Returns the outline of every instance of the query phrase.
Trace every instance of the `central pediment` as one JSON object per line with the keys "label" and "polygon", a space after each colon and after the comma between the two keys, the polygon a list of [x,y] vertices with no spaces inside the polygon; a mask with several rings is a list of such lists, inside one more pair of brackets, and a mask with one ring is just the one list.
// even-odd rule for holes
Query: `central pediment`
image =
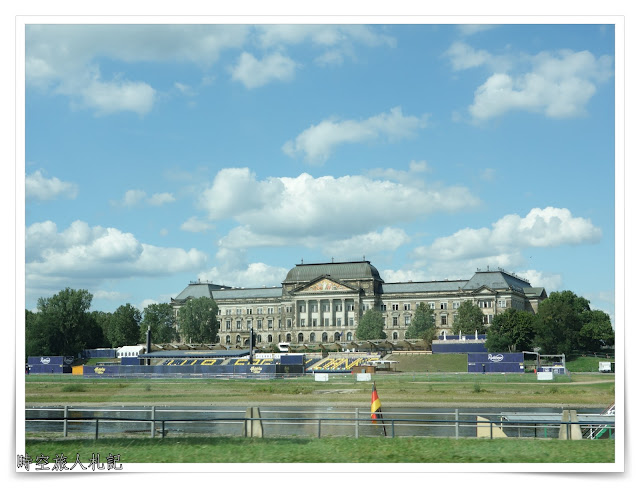
{"label": "central pediment", "polygon": [[333,291],[354,291],[353,288],[349,287],[327,278],[323,278],[299,289],[298,292],[308,292],[315,293]]}

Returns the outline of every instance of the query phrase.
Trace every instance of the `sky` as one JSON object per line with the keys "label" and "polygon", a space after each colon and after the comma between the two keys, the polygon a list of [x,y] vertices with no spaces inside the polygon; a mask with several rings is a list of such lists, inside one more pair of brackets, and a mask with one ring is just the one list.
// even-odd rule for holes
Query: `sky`
{"label": "sky", "polygon": [[25,30],[25,223],[25,307],[35,311],[38,298],[52,296],[64,288],[87,289],[93,296],[92,309],[110,312],[127,302],[138,308],[169,301],[195,279],[235,287],[280,286],[288,270],[300,263],[369,260],[386,282],[469,279],[477,269],[502,268],[551,291],[572,290],[615,319],[615,26],[611,24],[574,24],[464,25],[408,24],[204,25],[32,24]]}

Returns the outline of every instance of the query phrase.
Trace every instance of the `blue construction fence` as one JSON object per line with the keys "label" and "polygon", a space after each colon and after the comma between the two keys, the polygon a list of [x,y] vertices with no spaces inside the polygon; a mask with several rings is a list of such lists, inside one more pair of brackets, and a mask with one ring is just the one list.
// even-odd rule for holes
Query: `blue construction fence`
{"label": "blue construction fence", "polygon": [[183,375],[200,375],[241,376],[267,378],[275,378],[276,372],[276,364],[264,365],[244,365],[227,365],[223,366],[219,365],[196,365],[174,366],[158,365],[154,366],[138,365],[116,365],[94,366],[83,366],[83,376],[92,377],[116,377],[138,375],[146,375],[155,376],[180,374]]}
{"label": "blue construction fence", "polygon": [[468,373],[525,373],[524,360],[524,353],[468,353]]}

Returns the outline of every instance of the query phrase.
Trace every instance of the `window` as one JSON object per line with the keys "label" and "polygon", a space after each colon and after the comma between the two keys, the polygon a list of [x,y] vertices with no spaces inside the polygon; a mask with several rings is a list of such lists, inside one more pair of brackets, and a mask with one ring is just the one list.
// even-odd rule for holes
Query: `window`
{"label": "window", "polygon": [[267,341],[270,343],[273,342],[273,337],[270,333],[267,337]]}
{"label": "window", "polygon": [[286,306],[286,313],[292,313],[292,306]]}
{"label": "window", "polygon": [[393,317],[392,320],[392,324],[393,326],[397,326],[398,324],[398,319],[397,317]]}
{"label": "window", "polygon": [[241,322],[242,321],[238,320],[236,322],[236,328],[237,330],[241,330]]}
{"label": "window", "polygon": [[302,333],[299,333],[298,336],[298,342],[302,342],[304,341],[304,337]]}
{"label": "window", "polygon": [[282,307],[278,307],[278,314],[281,314],[282,312]]}
{"label": "window", "polygon": [[251,308],[247,308],[246,310],[246,314],[249,315],[253,314],[252,313],[252,309]]}
{"label": "window", "polygon": [[267,323],[268,329],[273,329],[273,321],[272,319],[268,319]]}
{"label": "window", "polygon": [[447,316],[446,314],[442,314],[440,317],[440,325],[442,326],[446,326],[447,324]]}
{"label": "window", "polygon": [[430,309],[435,310],[435,302],[429,302],[429,304],[428,305]]}
{"label": "window", "polygon": [[398,338],[398,333],[394,331],[392,337],[393,340],[397,340]]}
{"label": "window", "polygon": [[411,304],[409,303],[405,303],[404,306],[404,310],[407,311],[411,310]]}
{"label": "window", "polygon": [[342,308],[342,304],[337,304],[335,307],[335,311],[337,312],[341,312],[343,310]]}
{"label": "window", "polygon": [[338,317],[336,320],[337,320],[337,325],[339,328],[342,324],[341,318]]}
{"label": "window", "polygon": [[411,324],[411,317],[408,315],[406,315],[405,318],[405,325],[407,325],[407,326]]}
{"label": "window", "polygon": [[300,305],[299,309],[300,313],[304,313],[305,311],[305,305]]}
{"label": "window", "polygon": [[489,325],[492,323],[493,315],[485,315],[483,318],[483,324],[488,325]]}
{"label": "window", "polygon": [[273,315],[274,311],[274,308],[273,307],[269,307],[268,309],[267,307],[267,314],[269,315]]}
{"label": "window", "polygon": [[301,327],[305,327],[305,319],[303,318],[301,319],[300,320],[300,325]]}
{"label": "window", "polygon": [[236,308],[236,315],[241,315],[242,310],[240,308]]}
{"label": "window", "polygon": [[328,335],[325,331],[322,335],[322,342],[328,342]]}
{"label": "window", "polygon": [[315,342],[315,333],[311,333],[309,337],[309,341],[311,342]]}
{"label": "window", "polygon": [[355,318],[351,317],[349,319],[349,326],[353,326],[354,324],[354,319]]}
{"label": "window", "polygon": [[257,336],[257,342],[261,343],[262,341],[262,337],[259,333]]}
{"label": "window", "polygon": [[231,330],[231,320],[226,320],[226,330]]}
{"label": "window", "polygon": [[399,309],[399,304],[392,304],[392,310],[394,311],[398,311]]}
{"label": "window", "polygon": [[353,304],[348,304],[347,306],[347,310],[350,311],[354,311],[355,309],[355,305]]}
{"label": "window", "polygon": [[262,307],[258,307],[257,310],[257,314],[262,315],[263,313],[263,309]]}
{"label": "window", "polygon": [[240,343],[241,341],[241,337],[242,336],[238,335],[236,337],[236,343]]}
{"label": "window", "polygon": [[225,311],[225,315],[230,315],[232,314],[232,310],[230,309],[226,309]]}
{"label": "window", "polygon": [[447,302],[440,302],[440,309],[443,310],[447,310]]}
{"label": "window", "polygon": [[506,299],[499,299],[498,302],[498,307],[505,308],[506,308],[507,304],[506,303]]}
{"label": "window", "polygon": [[312,321],[312,326],[315,327],[317,326],[317,319],[313,318]]}
{"label": "window", "polygon": [[253,320],[249,319],[247,321],[247,328],[248,330],[252,328],[252,321]]}
{"label": "window", "polygon": [[387,305],[385,304],[381,304],[381,310],[382,312],[386,312],[387,310]]}
{"label": "window", "polygon": [[282,329],[282,319],[278,319],[278,329]]}
{"label": "window", "polygon": [[314,313],[318,311],[318,307],[317,304],[313,304],[311,307],[312,314],[313,313]]}
{"label": "window", "polygon": [[324,326],[327,327],[329,326],[329,318],[324,318]]}
{"label": "window", "polygon": [[347,340],[347,341],[351,341],[353,340],[353,336],[351,332],[348,332],[346,336]]}
{"label": "window", "polygon": [[289,332],[286,336],[286,342],[291,342],[291,335]]}
{"label": "window", "polygon": [[322,310],[325,312],[330,312],[330,305],[328,304],[324,304]]}
{"label": "window", "polygon": [[257,319],[257,329],[262,329],[262,319]]}
{"label": "window", "polygon": [[225,339],[226,344],[230,344],[231,342],[231,338],[228,334]]}
{"label": "window", "polygon": [[287,328],[291,328],[292,326],[292,321],[289,317],[287,320]]}
{"label": "window", "polygon": [[454,310],[459,308],[460,304],[460,303],[458,300],[457,302],[453,302],[453,308]]}

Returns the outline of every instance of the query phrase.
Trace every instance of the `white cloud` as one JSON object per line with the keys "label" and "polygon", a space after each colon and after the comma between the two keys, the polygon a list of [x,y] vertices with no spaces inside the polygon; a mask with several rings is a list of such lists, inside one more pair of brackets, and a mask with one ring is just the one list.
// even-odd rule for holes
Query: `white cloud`
{"label": "white cloud", "polygon": [[430,173],[433,171],[426,161],[418,161],[412,160],[409,165],[409,171],[390,168],[375,168],[368,171],[367,176],[377,179],[387,179],[409,185],[422,183],[420,177],[422,173]]}
{"label": "white cloud", "polygon": [[524,271],[518,271],[517,275],[527,280],[535,287],[544,287],[548,295],[550,292],[561,290],[563,281],[562,275],[555,273],[542,272],[537,270],[526,270]]}
{"label": "white cloud", "polygon": [[170,193],[164,192],[166,193],[157,193],[151,196],[147,201],[150,205],[155,206],[160,206],[167,203],[171,203],[175,201],[175,197]]}
{"label": "white cloud", "polygon": [[246,287],[279,286],[286,275],[289,269],[271,266],[260,262],[254,263],[247,263],[245,250],[235,248],[220,248],[216,255],[216,260],[219,265],[199,274],[198,277],[200,280],[209,281],[217,284],[238,287]]}
{"label": "white cloud", "polygon": [[371,47],[385,45],[393,48],[396,44],[395,39],[391,36],[381,33],[370,26],[353,24],[337,25],[309,24],[283,24],[281,25],[261,25],[256,27],[260,44],[264,48],[279,46],[300,44],[304,42],[311,42],[314,46],[325,47],[332,47],[353,44],[360,44]]}
{"label": "white cloud", "polygon": [[352,256],[363,254],[366,255],[374,255],[381,252],[393,251],[401,246],[410,242],[410,237],[403,229],[387,227],[380,232],[373,231],[365,234],[355,235],[349,238],[340,240],[334,240],[323,246],[323,252],[325,255],[336,256],[342,260]]}
{"label": "white cloud", "polygon": [[147,198],[147,193],[142,190],[135,189],[126,191],[121,201],[112,201],[111,204],[116,206],[119,205],[125,207],[133,207],[142,203],[145,203],[152,206],[160,206],[165,204],[174,202],[175,198],[172,194],[167,192],[154,194],[150,197]]}
{"label": "white cloud", "polygon": [[466,24],[457,26],[459,32],[464,36],[470,36],[480,32],[483,32],[494,28],[497,26],[494,24]]}
{"label": "white cloud", "polygon": [[287,141],[282,148],[285,153],[291,157],[301,155],[309,162],[315,164],[321,164],[326,161],[337,146],[349,143],[361,143],[377,141],[384,139],[393,142],[415,136],[417,130],[426,127],[426,116],[404,116],[400,107],[394,107],[387,113],[382,113],[361,121],[349,120],[327,119],[306,129],[293,140]]}
{"label": "white cloud", "polygon": [[274,53],[259,60],[249,53],[245,52],[241,54],[236,65],[231,69],[232,79],[243,83],[245,87],[251,89],[263,86],[272,81],[291,81],[294,77],[297,65],[293,60],[279,53]]}
{"label": "white cloud", "polygon": [[[202,193],[200,204],[208,213],[210,219],[216,220],[232,218],[243,227],[245,236],[253,236],[261,244],[291,239],[299,240],[321,236],[326,238],[343,239],[355,234],[365,234],[382,227],[408,222],[435,212],[455,212],[476,206],[480,202],[464,187],[453,187],[418,185],[415,181],[410,185],[360,176],[346,176],[338,178],[327,176],[315,178],[305,173],[295,178],[269,178],[260,181],[248,168],[230,168],[222,170],[217,174],[211,187]],[[250,240],[245,246],[253,246]]]}
{"label": "white cloud", "polygon": [[199,269],[206,261],[206,255],[195,249],[163,248],[139,242],[133,235],[114,228],[92,227],[81,221],[75,221],[66,229],[59,232],[55,223],[48,221],[33,224],[26,228],[25,237],[26,249],[26,281],[37,286],[48,284],[55,287],[73,280],[83,280],[95,286],[104,280],[145,276],[161,276],[181,271],[191,271]]}
{"label": "white cloud", "polygon": [[476,91],[473,104],[468,109],[474,120],[480,121],[496,117],[513,110],[540,112],[551,118],[564,118],[580,116],[586,114],[586,105],[596,92],[596,84],[608,80],[613,74],[611,57],[603,56],[596,58],[589,51],[575,52],[566,50],[555,54],[544,52],[531,58],[532,70],[526,73],[513,75],[502,72],[492,74]]}
{"label": "white cloud", "polygon": [[101,24],[82,25],[78,24],[27,25],[25,36],[25,78],[28,85],[70,97],[76,107],[94,109],[99,116],[130,110],[142,116],[150,111],[157,99],[156,90],[144,81],[136,80],[123,80],[120,72],[106,77],[102,76],[97,61],[102,58],[130,63],[141,61],[149,62],[186,61],[206,68],[217,60],[221,52],[227,49],[242,47],[246,39],[249,27],[238,25],[189,25],[133,24],[129,25]]}
{"label": "white cloud", "polygon": [[484,50],[477,50],[463,42],[454,42],[448,49],[445,54],[450,60],[454,71],[458,71],[481,66],[490,62],[494,57],[488,52]]}
{"label": "white cloud", "polygon": [[73,199],[77,196],[78,188],[76,184],[62,181],[55,177],[50,178],[46,178],[40,169],[25,177],[25,195],[27,199],[48,200],[52,200],[61,196],[67,198]]}
{"label": "white cloud", "polygon": [[[523,218],[514,214],[506,216],[492,224],[492,228],[463,229],[449,236],[437,238],[431,246],[416,249],[416,253],[424,258],[439,261],[463,260],[480,258],[485,260],[490,259],[496,260],[501,256],[512,256],[515,251],[530,247],[553,247],[563,245],[575,245],[598,242],[602,234],[601,230],[593,225],[590,220],[578,217],[573,217],[568,209],[548,207],[544,209],[534,208]],[[501,265],[495,262],[487,262],[486,264]]]}
{"label": "white cloud", "polygon": [[190,232],[198,233],[199,232],[204,232],[210,230],[215,227],[213,225],[207,222],[201,220],[196,217],[191,217],[182,224],[180,228],[185,231]]}

